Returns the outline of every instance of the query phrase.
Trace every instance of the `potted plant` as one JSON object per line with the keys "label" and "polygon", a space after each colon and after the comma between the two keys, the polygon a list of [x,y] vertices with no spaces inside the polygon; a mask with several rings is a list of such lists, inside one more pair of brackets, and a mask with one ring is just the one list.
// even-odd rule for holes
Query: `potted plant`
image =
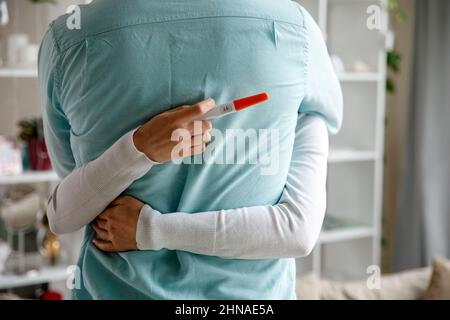
{"label": "potted plant", "polygon": [[23,120],[19,122],[20,131],[19,135],[19,139],[24,142],[27,150],[26,153],[28,157],[29,164],[31,169],[37,171],[43,171],[51,169],[51,164],[50,159],[45,142],[44,138],[43,129],[43,121],[39,118],[40,119]]}

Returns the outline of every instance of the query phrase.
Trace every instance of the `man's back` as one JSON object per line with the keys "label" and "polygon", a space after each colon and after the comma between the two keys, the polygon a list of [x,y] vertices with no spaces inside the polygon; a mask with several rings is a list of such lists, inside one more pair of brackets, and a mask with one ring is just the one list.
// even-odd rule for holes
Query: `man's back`
{"label": "man's back", "polygon": [[[51,106],[46,109],[47,134],[56,169],[63,176],[72,170],[98,157],[122,135],[160,113],[176,106],[194,103],[210,96],[220,103],[265,91],[271,95],[270,103],[212,122],[222,136],[208,162],[202,161],[197,164],[168,164],[156,166],[145,176],[133,184],[126,192],[162,212],[196,212],[277,203],[285,184],[299,112],[312,112],[326,116],[331,131],[339,127],[340,110],[330,112],[330,99],[337,96],[309,96],[308,88],[311,84],[310,64],[318,63],[311,56],[315,49],[324,54],[314,39],[318,31],[301,8],[290,1],[270,0],[189,1],[171,0],[148,1],[98,0],[81,10],[81,30],[67,30],[65,16],[56,21],[47,35],[41,53],[41,69],[46,69],[46,93],[51,89]],[[79,262],[84,285],[73,293],[79,298],[110,298],[201,299],[205,298],[268,299],[294,299],[295,265],[293,259],[244,261],[224,259],[168,250],[111,254],[102,253],[91,244],[92,230],[88,227]],[[273,155],[270,164],[262,160],[250,163],[250,155],[258,154],[262,138],[267,142],[268,154]],[[235,134],[243,133],[247,158],[239,158],[240,147]],[[325,85],[337,81],[330,75],[322,79]]]}

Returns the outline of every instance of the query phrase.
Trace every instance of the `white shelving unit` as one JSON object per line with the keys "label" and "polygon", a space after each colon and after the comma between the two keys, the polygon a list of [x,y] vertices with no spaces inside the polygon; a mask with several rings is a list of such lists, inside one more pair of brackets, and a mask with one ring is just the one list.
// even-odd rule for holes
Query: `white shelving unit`
{"label": "white shelving unit", "polygon": [[[51,283],[63,281],[68,277],[66,266],[58,266],[56,267],[44,267],[37,271],[33,271],[23,275],[12,276],[8,275],[0,274],[0,290],[2,290],[43,283]],[[26,32],[33,35],[37,29],[42,31],[46,30],[48,23],[61,14],[63,14],[70,5],[80,3],[89,3],[89,0],[59,0],[57,4],[47,7],[46,14],[47,21],[42,21],[43,25],[38,26],[33,23],[39,19],[31,19],[31,21],[23,19],[18,22],[21,26],[21,32]],[[19,175],[11,176],[0,176],[0,187],[22,184],[46,184],[50,187],[53,183],[58,181],[57,175],[53,171],[37,172],[25,172]],[[33,82],[37,80],[38,74],[37,67],[26,68],[12,67],[5,65],[0,67],[0,81],[7,83],[10,81],[14,82],[19,81],[26,80],[27,89],[34,90],[35,86]],[[22,1],[12,1],[8,4],[17,4],[16,10],[35,10],[35,5]],[[9,99],[9,104],[5,105],[16,107],[17,99]],[[28,17],[26,14],[20,17]],[[67,240],[71,240],[70,236]]]}
{"label": "white shelving unit", "polygon": [[[42,283],[63,281],[68,279],[67,266],[58,266],[54,267],[47,267],[37,271],[31,271],[23,275],[0,275],[0,290],[4,290],[27,286],[36,285]],[[26,171],[21,174],[8,176],[0,176],[0,186],[8,186],[24,184],[49,183],[56,182],[60,179],[54,171]],[[38,75],[37,68],[3,67],[0,70],[0,78],[22,78],[37,79]]]}
{"label": "white shelving unit", "polygon": [[[36,285],[42,283],[63,281],[68,277],[67,266],[57,266],[55,267],[45,267],[39,270],[31,271],[23,275],[10,275],[0,274],[0,290],[6,290],[26,286]],[[24,184],[39,184],[46,183],[50,187],[51,182],[57,182],[59,179],[54,171],[29,171],[18,175],[4,176],[0,176],[0,186],[10,186]]]}
{"label": "white shelving unit", "polygon": [[319,239],[319,243],[324,244],[344,241],[351,240],[359,239],[374,236],[374,231],[372,227],[367,227],[357,226],[359,227],[346,228],[331,230],[326,230],[322,232]]}
{"label": "white shelving unit", "polygon": [[37,68],[0,68],[0,78],[37,78],[38,74]]}
{"label": "white shelving unit", "polygon": [[[26,286],[36,285],[41,283],[62,281],[68,278],[67,266],[60,265],[62,266],[50,267],[45,267],[39,270],[31,271],[23,275],[10,275],[0,274],[0,290],[6,290]],[[44,183],[49,184],[53,182],[57,182],[59,179],[57,175],[54,171],[29,171],[18,175],[4,176],[0,176],[0,186],[10,186],[24,184],[40,184]]]}
{"label": "white shelving unit", "polygon": [[66,266],[58,266],[54,267],[44,268],[38,271],[31,271],[23,275],[2,275],[0,278],[0,290],[4,290],[27,286],[36,285],[41,283],[52,282],[64,281],[68,278],[70,274],[69,274]]}
{"label": "white shelving unit", "polygon": [[[44,268],[38,271],[31,271],[23,275],[0,275],[0,290],[6,290],[26,286],[36,285],[42,283],[63,281],[68,278],[67,267],[65,266],[57,266]],[[0,186],[6,186],[24,184],[46,183],[57,182],[59,178],[54,171],[28,171],[18,175],[4,176],[0,176]],[[38,74],[36,68],[0,68],[0,78],[37,78]]]}
{"label": "white shelving unit", "polygon": [[19,175],[4,176],[0,176],[0,185],[7,185],[28,184],[36,183],[55,182],[59,180],[55,172],[51,171],[28,171],[30,172],[25,172]]}
{"label": "white shelving unit", "polygon": [[375,151],[365,150],[361,150],[350,148],[341,148],[335,149],[331,148],[328,160],[330,164],[334,163],[347,162],[370,161],[374,161],[378,159],[378,155]]}
{"label": "white shelving unit", "polygon": [[[348,280],[363,279],[367,277],[366,270],[369,265],[380,265],[381,239],[380,233],[381,224],[385,102],[386,64],[387,0],[295,0],[306,8],[316,20],[322,31],[327,42],[330,54],[339,56],[348,71],[356,61],[363,61],[371,68],[371,72],[361,73],[344,72],[338,74],[344,93],[344,124],[340,133],[331,139],[331,145],[329,161],[328,194],[328,205],[326,222],[316,247],[310,257],[297,260],[297,269],[300,276],[311,271],[326,278]],[[371,5],[378,5],[382,13],[382,30],[369,30],[366,23],[368,18],[367,9]]]}
{"label": "white shelving unit", "polygon": [[[27,286],[36,285],[41,283],[62,281],[68,278],[67,269],[65,266],[59,266],[44,268],[38,271],[31,271],[23,275],[0,275],[0,290],[4,290]],[[7,186],[25,184],[48,183],[59,181],[55,171],[28,171],[18,175],[4,176],[0,176],[0,186]],[[36,79],[38,76],[37,68],[24,68],[7,67],[3,68],[0,68],[0,78],[25,78]]]}
{"label": "white shelving unit", "polygon": [[377,82],[381,80],[380,78],[380,74],[378,73],[342,73],[337,75],[342,82]]}

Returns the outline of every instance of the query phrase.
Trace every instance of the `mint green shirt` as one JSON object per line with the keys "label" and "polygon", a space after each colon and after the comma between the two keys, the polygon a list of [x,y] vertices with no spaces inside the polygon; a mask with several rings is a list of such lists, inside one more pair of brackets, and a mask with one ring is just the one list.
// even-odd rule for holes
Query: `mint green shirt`
{"label": "mint green shirt", "polygon": [[[153,167],[144,177],[134,182],[126,192],[163,213],[211,211],[277,203],[284,188],[291,159],[298,113],[308,113],[322,116],[332,134],[337,132],[342,122],[342,94],[319,29],[309,14],[299,4],[286,0],[97,0],[81,9],[81,30],[68,30],[65,15],[52,23],[43,40],[39,60],[39,72],[44,110],[45,135],[55,171],[63,178],[75,169],[95,159],[123,135],[158,114],[177,106],[194,103],[209,97],[221,103],[262,92],[268,92],[272,98],[267,104],[213,121],[214,127],[224,132],[228,129],[261,129],[278,130],[280,139],[278,172],[274,175],[261,175],[262,164],[166,164]],[[93,231],[88,225],[78,261],[81,272],[81,288],[73,291],[75,299],[295,299],[295,259],[259,260],[239,260],[199,255],[177,250],[143,251],[110,254],[102,252],[92,245]]]}

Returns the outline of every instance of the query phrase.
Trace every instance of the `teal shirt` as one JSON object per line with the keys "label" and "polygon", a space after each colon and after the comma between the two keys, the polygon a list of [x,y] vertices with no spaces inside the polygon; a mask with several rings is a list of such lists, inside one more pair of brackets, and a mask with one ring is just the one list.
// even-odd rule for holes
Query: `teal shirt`
{"label": "teal shirt", "polygon": [[[156,166],[124,192],[149,204],[162,213],[181,211],[187,213],[261,205],[273,205],[277,203],[284,188],[291,159],[298,113],[312,113],[323,117],[331,133],[338,132],[342,118],[342,93],[319,29],[309,14],[298,4],[285,0],[96,0],[90,5],[81,7],[81,30],[69,30],[66,25],[67,16],[61,17],[52,23],[43,40],[40,53],[39,72],[44,110],[45,133],[54,168],[61,177],[98,157],[120,137],[156,115],[177,106],[194,103],[211,96],[220,103],[266,91],[272,96],[269,103],[213,121],[214,127],[224,132],[228,129],[276,129],[279,133],[279,167],[276,175],[261,175],[261,164],[166,164]],[[295,259],[253,260],[226,259],[180,251],[141,251],[112,254],[101,252],[90,243],[94,232],[88,226],[83,243],[78,264],[81,271],[81,288],[73,291],[74,298],[82,299],[295,299]]]}

